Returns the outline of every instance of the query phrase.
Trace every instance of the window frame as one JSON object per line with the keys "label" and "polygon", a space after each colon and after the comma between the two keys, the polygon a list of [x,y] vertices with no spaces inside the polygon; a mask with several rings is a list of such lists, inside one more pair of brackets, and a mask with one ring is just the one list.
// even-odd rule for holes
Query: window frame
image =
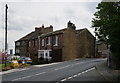
{"label": "window frame", "polygon": [[42,39],[42,46],[45,46],[45,39]]}
{"label": "window frame", "polygon": [[20,49],[16,49],[16,53],[20,53]]}
{"label": "window frame", "polygon": [[50,43],[50,39],[52,38],[48,37],[46,39],[46,44],[49,45],[50,45],[51,41]]}
{"label": "window frame", "polygon": [[20,42],[16,42],[16,46],[20,46]]}
{"label": "window frame", "polygon": [[55,35],[54,38],[54,46],[58,46],[58,35]]}

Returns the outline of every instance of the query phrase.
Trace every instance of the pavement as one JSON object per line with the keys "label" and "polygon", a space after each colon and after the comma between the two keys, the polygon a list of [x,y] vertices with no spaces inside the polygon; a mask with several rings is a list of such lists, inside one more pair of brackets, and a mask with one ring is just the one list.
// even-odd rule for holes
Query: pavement
{"label": "pavement", "polygon": [[96,65],[96,68],[100,75],[103,76],[106,81],[118,81],[119,83],[120,79],[120,70],[115,70],[111,69],[108,67],[106,62],[99,64]]}
{"label": "pavement", "polygon": [[76,81],[94,81],[105,81],[105,82],[106,83],[106,81],[109,81],[119,82],[119,75],[120,75],[118,70],[113,70],[107,67],[106,63],[106,59],[86,59],[80,60],[82,59],[76,59],[76,60],[61,62],[48,64],[40,65],[34,65],[23,68],[15,69],[17,70],[12,70],[12,72],[4,71],[6,72],[2,73],[2,80],[5,81],[9,81],[8,83],[11,81],[27,81],[31,82],[31,81],[35,82],[44,81],[56,81],[57,83],[62,82],[71,81],[75,82]]}

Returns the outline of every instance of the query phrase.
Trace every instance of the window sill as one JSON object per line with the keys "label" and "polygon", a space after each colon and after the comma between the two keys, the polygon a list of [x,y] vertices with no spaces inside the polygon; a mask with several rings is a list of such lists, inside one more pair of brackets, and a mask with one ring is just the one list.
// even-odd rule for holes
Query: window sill
{"label": "window sill", "polygon": [[56,45],[52,45],[54,46],[58,46],[57,43]]}
{"label": "window sill", "polygon": [[46,44],[49,45],[51,44]]}

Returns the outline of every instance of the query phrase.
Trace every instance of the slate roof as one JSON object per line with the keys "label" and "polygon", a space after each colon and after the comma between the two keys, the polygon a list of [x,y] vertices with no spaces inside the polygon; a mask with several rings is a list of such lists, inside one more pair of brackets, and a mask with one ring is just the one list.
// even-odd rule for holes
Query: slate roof
{"label": "slate roof", "polygon": [[26,40],[30,39],[35,33],[35,31],[32,32],[23,37],[16,41]]}
{"label": "slate roof", "polygon": [[68,29],[66,28],[59,30],[47,33],[41,34],[40,37],[43,37],[53,35],[65,33],[63,32]]}

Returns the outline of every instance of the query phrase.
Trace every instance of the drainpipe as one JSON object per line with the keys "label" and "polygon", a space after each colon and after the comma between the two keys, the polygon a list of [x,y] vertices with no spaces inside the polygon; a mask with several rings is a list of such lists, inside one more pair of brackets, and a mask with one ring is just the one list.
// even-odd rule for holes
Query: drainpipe
{"label": "drainpipe", "polygon": [[40,53],[40,36],[38,36],[38,43],[39,47],[38,50],[38,63],[39,61],[40,55],[39,51]]}
{"label": "drainpipe", "polygon": [[51,51],[51,57],[53,60],[53,35],[51,36],[52,38],[52,43],[51,41],[52,46]]}

